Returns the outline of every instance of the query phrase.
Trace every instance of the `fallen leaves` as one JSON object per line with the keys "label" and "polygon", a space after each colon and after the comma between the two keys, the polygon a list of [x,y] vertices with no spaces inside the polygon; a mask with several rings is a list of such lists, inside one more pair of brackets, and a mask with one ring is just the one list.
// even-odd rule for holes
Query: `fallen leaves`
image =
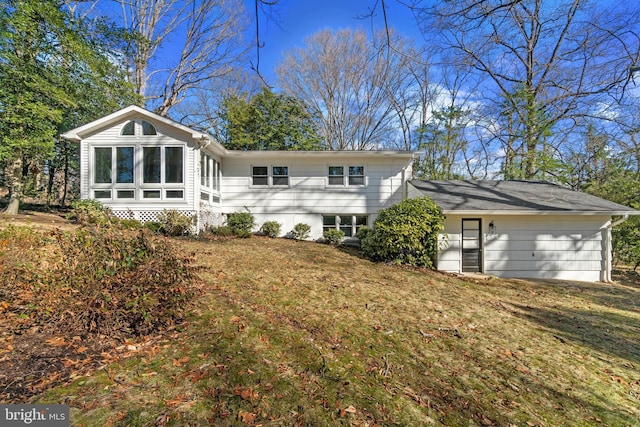
{"label": "fallen leaves", "polygon": [[180,367],[184,365],[189,362],[190,358],[191,357],[186,356],[178,359],[173,359],[172,365],[175,367]]}

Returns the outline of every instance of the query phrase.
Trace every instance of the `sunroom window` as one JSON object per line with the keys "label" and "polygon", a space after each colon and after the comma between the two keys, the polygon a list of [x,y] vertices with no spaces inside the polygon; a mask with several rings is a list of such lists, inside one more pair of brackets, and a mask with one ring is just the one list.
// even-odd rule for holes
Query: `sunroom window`
{"label": "sunroom window", "polygon": [[134,147],[117,147],[116,150],[116,163],[117,167],[116,180],[117,183],[134,183]]}
{"label": "sunroom window", "polygon": [[161,183],[161,147],[143,147],[143,183]]}
{"label": "sunroom window", "polygon": [[165,147],[165,183],[183,183],[183,151],[182,147]]}
{"label": "sunroom window", "polygon": [[[97,184],[110,184],[114,182],[119,183],[134,183],[134,147],[118,147],[114,149],[111,147],[96,147],[94,150],[94,182]],[[113,156],[115,150],[115,160]],[[115,178],[113,175],[115,170]]]}
{"label": "sunroom window", "polygon": [[111,162],[112,158],[112,147],[97,147],[94,151],[94,183],[112,183],[112,166]]}

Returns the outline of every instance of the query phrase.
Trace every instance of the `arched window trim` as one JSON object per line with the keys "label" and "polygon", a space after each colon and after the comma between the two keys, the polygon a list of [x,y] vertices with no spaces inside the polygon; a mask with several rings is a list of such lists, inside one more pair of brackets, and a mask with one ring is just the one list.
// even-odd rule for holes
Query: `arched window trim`
{"label": "arched window trim", "polygon": [[[135,136],[136,132],[135,131],[135,122],[134,120],[130,120],[122,126],[120,133],[120,136]],[[130,133],[124,133],[126,132],[132,132]]]}
{"label": "arched window trim", "polygon": [[153,136],[157,135],[157,131],[155,126],[151,123],[149,121],[143,120],[142,119],[141,124],[141,125],[143,132],[142,131],[143,136]]}

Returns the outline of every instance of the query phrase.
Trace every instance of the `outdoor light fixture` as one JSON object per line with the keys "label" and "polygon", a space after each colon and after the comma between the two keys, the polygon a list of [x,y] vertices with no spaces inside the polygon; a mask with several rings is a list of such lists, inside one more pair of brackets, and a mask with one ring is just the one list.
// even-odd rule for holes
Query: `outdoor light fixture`
{"label": "outdoor light fixture", "polygon": [[495,226],[493,220],[489,223],[489,234],[495,234],[496,228],[495,230]]}

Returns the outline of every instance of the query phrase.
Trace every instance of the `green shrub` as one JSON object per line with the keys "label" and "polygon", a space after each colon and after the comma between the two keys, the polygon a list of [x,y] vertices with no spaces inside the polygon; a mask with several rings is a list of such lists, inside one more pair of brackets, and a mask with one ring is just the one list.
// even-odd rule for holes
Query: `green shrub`
{"label": "green shrub", "polygon": [[438,233],[443,230],[444,218],[441,210],[430,198],[424,198],[407,199],[389,208],[380,211],[374,225],[372,232],[365,232],[361,245],[364,255],[372,260],[429,267],[433,268],[433,261],[437,253]]}
{"label": "green shrub", "polygon": [[216,236],[223,237],[229,237],[234,235],[232,230],[230,226],[226,225],[222,225],[224,226],[211,226],[206,229],[206,231]]}
{"label": "green shrub", "polygon": [[374,230],[370,227],[364,226],[359,229],[358,230],[355,237],[359,240],[361,241],[367,238],[373,231]]}
{"label": "green shrub", "polygon": [[290,233],[291,237],[297,240],[304,240],[308,239],[311,230],[311,226],[307,224],[301,223],[299,223],[295,225],[293,229]]}
{"label": "green shrub", "polygon": [[275,238],[279,236],[281,232],[281,225],[279,222],[275,221],[268,221],[264,223],[260,229],[260,233],[266,236],[273,238]]}
{"label": "green shrub", "polygon": [[81,224],[88,224],[105,225],[112,222],[112,214],[111,210],[100,202],[95,200],[83,199],[85,200],[77,200],[72,203],[73,211],[67,216],[70,218]]}
{"label": "green shrub", "polygon": [[162,224],[160,222],[156,221],[147,221],[144,223],[144,227],[149,230],[155,233],[160,233],[162,228]]}
{"label": "green shrub", "polygon": [[131,229],[135,230],[140,229],[144,226],[143,225],[140,221],[133,219],[123,219],[119,221],[119,224],[125,229]]}
{"label": "green shrub", "polygon": [[190,234],[195,221],[195,217],[188,216],[182,212],[175,210],[165,210],[158,214],[157,218],[160,225],[160,232],[169,236],[181,236]]}
{"label": "green shrub", "polygon": [[341,244],[344,239],[345,234],[342,230],[334,229],[330,229],[323,232],[324,242],[330,245],[337,246]]}
{"label": "green shrub", "polygon": [[235,212],[228,214],[227,219],[227,225],[231,228],[233,235],[238,237],[245,238],[252,236],[252,230],[255,223],[255,218],[251,213],[247,212]]}

